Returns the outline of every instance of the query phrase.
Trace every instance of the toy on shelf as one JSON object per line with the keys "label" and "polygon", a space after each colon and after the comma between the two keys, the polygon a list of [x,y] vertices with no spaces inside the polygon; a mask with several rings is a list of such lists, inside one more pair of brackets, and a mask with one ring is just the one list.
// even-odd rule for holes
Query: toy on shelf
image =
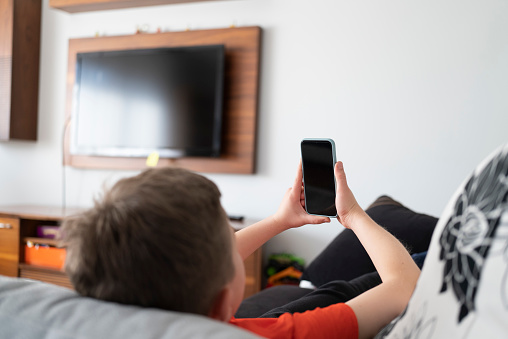
{"label": "toy on shelf", "polygon": [[305,263],[303,259],[295,255],[283,253],[284,254],[273,254],[268,259],[268,264],[266,269],[266,273],[268,277],[267,282],[267,287],[279,285],[299,285],[300,279],[303,272]]}

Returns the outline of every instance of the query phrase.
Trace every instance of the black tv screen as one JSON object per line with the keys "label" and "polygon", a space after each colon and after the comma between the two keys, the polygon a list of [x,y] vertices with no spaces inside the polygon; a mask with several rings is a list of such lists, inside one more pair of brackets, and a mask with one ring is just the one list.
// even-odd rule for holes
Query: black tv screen
{"label": "black tv screen", "polygon": [[76,62],[76,78],[73,96],[72,125],[70,152],[76,155],[133,157],[144,157],[156,151],[161,157],[174,158],[186,156],[216,157],[220,155],[224,72],[224,45],[201,46],[86,53],[78,53]]}

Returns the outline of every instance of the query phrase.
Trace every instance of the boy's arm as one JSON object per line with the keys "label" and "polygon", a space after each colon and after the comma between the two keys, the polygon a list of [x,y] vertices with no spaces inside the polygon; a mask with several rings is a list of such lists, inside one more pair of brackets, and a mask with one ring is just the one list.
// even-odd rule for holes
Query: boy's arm
{"label": "boy's arm", "polygon": [[402,312],[406,306],[416,285],[420,271],[411,258],[408,252],[398,240],[372,220],[359,205],[348,187],[342,163],[338,162],[335,167],[335,172],[337,183],[337,199],[336,203],[339,222],[344,226],[353,230],[367,252],[375,266],[382,280],[381,284],[346,302],[354,311],[357,318],[360,338],[368,338],[372,337],[387,324]]}
{"label": "boy's arm", "polygon": [[288,229],[302,226],[308,224],[319,224],[331,221],[328,217],[314,216],[307,214],[304,208],[304,199],[302,181],[302,170],[300,164],[292,187],[288,189],[276,213],[268,218],[236,232],[235,234],[239,253],[244,260],[267,241],[276,235]]}

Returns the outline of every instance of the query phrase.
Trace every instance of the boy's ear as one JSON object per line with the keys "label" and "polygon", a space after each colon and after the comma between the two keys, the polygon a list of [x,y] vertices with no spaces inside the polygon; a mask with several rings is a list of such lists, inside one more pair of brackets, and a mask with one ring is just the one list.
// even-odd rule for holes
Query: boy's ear
{"label": "boy's ear", "polygon": [[233,316],[232,311],[232,299],[233,295],[231,287],[230,288],[229,284],[222,288],[221,290],[217,295],[208,314],[209,317],[216,320],[224,322],[228,322],[231,318]]}

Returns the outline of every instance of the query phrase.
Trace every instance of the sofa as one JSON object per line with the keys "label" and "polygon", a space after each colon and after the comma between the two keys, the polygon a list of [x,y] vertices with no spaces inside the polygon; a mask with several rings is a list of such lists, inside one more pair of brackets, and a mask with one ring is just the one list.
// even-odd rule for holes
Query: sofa
{"label": "sofa", "polygon": [[[468,179],[462,184],[445,209],[431,236],[429,251],[415,290],[405,311],[378,334],[376,338],[508,338],[508,144],[501,147],[478,166]],[[71,290],[39,282],[0,276],[0,338],[45,338],[49,339],[84,338],[256,338],[252,334],[202,316],[122,305],[81,297]]]}
{"label": "sofa", "polygon": [[107,338],[114,339],[142,338],[147,339],[156,338],[259,338],[254,335],[224,323],[217,322],[203,316],[123,305],[82,297],[72,290],[43,282],[0,276],[0,339],[68,339],[72,338],[87,339]]}

